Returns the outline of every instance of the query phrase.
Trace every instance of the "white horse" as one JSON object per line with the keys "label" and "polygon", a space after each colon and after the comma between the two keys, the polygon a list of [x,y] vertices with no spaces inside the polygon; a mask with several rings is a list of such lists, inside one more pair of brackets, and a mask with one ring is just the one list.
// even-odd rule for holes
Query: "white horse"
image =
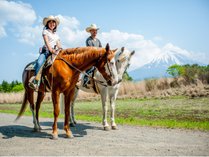
{"label": "white horse", "polygon": [[[118,92],[122,79],[124,73],[129,66],[130,64],[130,60],[135,51],[130,52],[129,50],[123,47],[119,50],[118,50],[115,56],[115,62],[117,70],[118,75],[118,79],[119,81],[116,85],[112,86],[106,86],[96,82],[91,83],[92,86],[88,88],[82,86],[83,82],[83,76],[80,83],[76,89],[75,90],[74,99],[72,100],[71,109],[70,125],[73,126],[75,126],[76,122],[75,117],[74,106],[75,104],[74,103],[75,101],[79,90],[84,90],[82,91],[93,93],[97,93],[101,95],[102,103],[103,114],[103,118],[102,122],[103,124],[104,130],[110,130],[109,125],[107,121],[107,114],[108,108],[107,104],[108,98],[109,97],[111,112],[111,127],[113,130],[117,129],[117,126],[115,122],[115,101],[117,97]],[[101,74],[97,71],[96,70],[94,77],[95,79],[100,81],[104,81],[104,79]]]}

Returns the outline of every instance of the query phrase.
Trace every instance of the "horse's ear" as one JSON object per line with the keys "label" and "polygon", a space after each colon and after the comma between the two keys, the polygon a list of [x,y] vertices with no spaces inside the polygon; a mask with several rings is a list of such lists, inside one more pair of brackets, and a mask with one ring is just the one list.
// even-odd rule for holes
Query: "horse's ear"
{"label": "horse's ear", "polygon": [[118,49],[119,48],[117,48],[111,51],[113,51],[114,54]]}
{"label": "horse's ear", "polygon": [[106,48],[106,52],[109,52],[110,48],[109,43],[107,43],[105,50]]}
{"label": "horse's ear", "polygon": [[132,51],[131,54],[131,56],[135,54],[135,51]]}
{"label": "horse's ear", "polygon": [[122,53],[125,49],[125,47],[122,47],[121,49]]}

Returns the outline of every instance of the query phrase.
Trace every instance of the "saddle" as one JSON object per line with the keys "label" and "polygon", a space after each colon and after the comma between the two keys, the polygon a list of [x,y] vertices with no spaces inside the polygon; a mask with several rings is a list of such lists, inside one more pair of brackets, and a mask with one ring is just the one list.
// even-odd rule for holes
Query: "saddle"
{"label": "saddle", "polygon": [[[44,85],[44,88],[46,92],[52,91],[51,90],[50,84],[46,76],[45,74],[44,76],[44,73],[45,69],[51,66],[56,58],[56,55],[53,54],[49,56],[48,57],[43,66],[41,70],[40,68],[40,73],[36,74],[39,75],[41,83],[45,84]],[[35,67],[37,60],[36,60],[32,62],[27,65],[25,69],[27,71],[35,71]],[[31,78],[35,76],[33,76],[29,79],[33,79]]]}
{"label": "saddle", "polygon": [[[50,66],[51,66],[54,61],[54,60],[57,58],[53,56],[55,55],[50,55],[47,59],[45,63],[44,64],[43,69],[45,69]],[[27,71],[35,71],[35,67],[37,60],[36,60],[32,62],[27,65],[25,69]]]}
{"label": "saddle", "polygon": [[84,84],[84,78],[87,77],[87,76],[83,75],[78,81],[76,85],[76,87],[77,89],[82,88],[87,90],[91,89],[97,94],[101,93],[100,92],[98,85],[95,81],[94,79],[90,79],[93,78],[95,78],[95,74],[97,73],[97,69],[96,68],[90,72],[88,72],[88,75],[91,77],[91,78],[88,78],[90,80],[88,81],[86,86],[82,85]]}

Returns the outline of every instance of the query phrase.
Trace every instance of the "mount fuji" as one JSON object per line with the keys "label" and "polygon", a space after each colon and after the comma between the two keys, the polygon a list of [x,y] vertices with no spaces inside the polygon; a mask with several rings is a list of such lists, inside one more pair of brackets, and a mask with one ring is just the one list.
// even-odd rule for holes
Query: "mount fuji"
{"label": "mount fuji", "polygon": [[127,73],[133,78],[133,80],[137,81],[150,78],[171,77],[166,73],[166,71],[168,68],[170,66],[174,64],[184,65],[185,64],[202,64],[198,61],[195,61],[192,57],[191,53],[190,53],[187,51],[180,49],[175,49],[167,45],[162,49],[161,53],[156,56],[149,62],[141,67]]}

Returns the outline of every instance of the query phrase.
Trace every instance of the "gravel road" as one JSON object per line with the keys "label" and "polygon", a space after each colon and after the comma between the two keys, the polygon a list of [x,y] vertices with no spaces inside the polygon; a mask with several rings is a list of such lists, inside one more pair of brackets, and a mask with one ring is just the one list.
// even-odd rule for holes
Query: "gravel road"
{"label": "gravel road", "polygon": [[131,156],[136,155],[157,155],[162,156],[166,155],[171,156],[171,155],[182,156],[188,155],[190,156],[209,155],[209,132],[175,129],[167,129],[147,127],[119,126],[119,130],[103,131],[101,125],[97,123],[80,121],[76,128],[72,128],[74,138],[70,139],[64,138],[63,121],[61,118],[58,123],[59,131],[59,140],[51,140],[50,137],[52,131],[51,128],[53,120],[48,118],[40,118],[42,128],[42,132],[33,132],[32,117],[23,117],[17,122],[13,122],[16,116],[9,114],[4,114],[0,113],[0,155],[21,155],[21,156],[25,155],[29,156],[34,155],[38,156],[45,155],[60,155],[65,156],[86,155],[94,155],[98,156],[102,155],[106,156],[107,155],[113,156],[118,155],[127,155]]}

